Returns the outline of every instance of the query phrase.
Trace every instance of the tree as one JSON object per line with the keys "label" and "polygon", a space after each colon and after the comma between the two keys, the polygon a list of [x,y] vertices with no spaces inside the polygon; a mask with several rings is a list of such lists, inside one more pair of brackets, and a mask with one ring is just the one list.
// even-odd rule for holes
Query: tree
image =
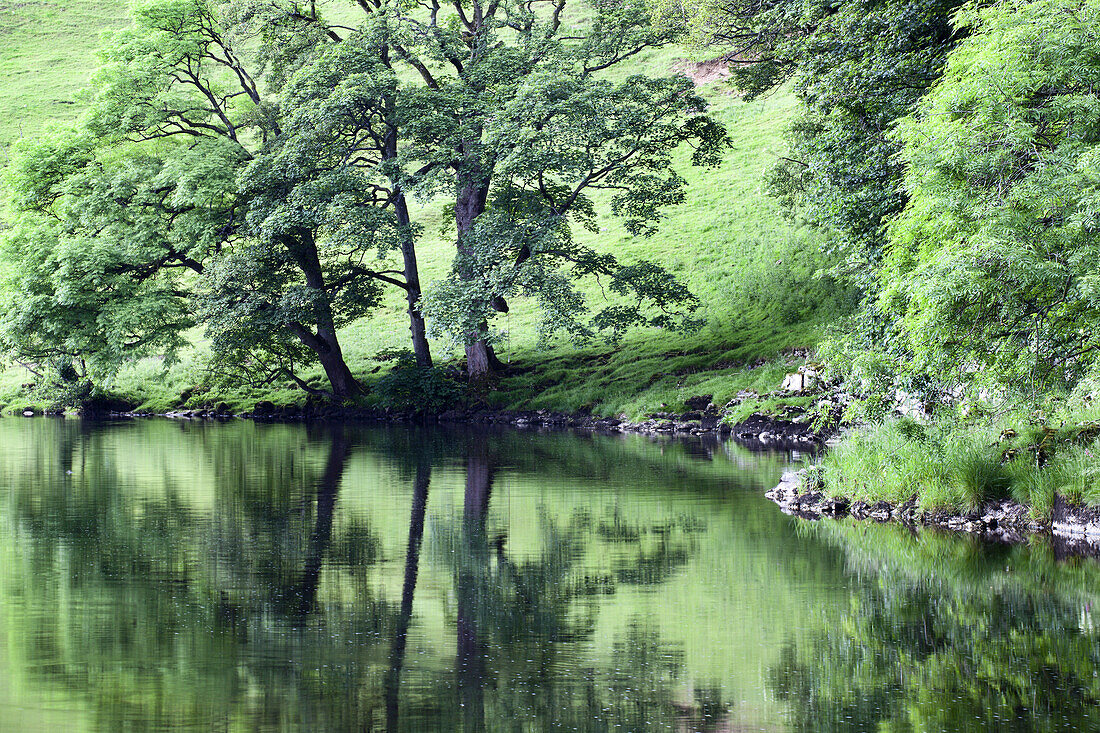
{"label": "tree", "polygon": [[[8,240],[8,256],[21,263],[11,282],[7,323],[8,344],[30,359],[53,352],[86,358],[107,372],[126,360],[165,350],[171,355],[183,342],[181,332],[194,321],[197,294],[218,358],[237,369],[255,367],[267,381],[283,375],[312,390],[297,374],[297,362],[318,359],[336,396],[350,396],[360,389],[342,355],[336,329],[376,305],[383,285],[395,285],[409,291],[411,322],[419,358],[430,363],[421,319],[414,305],[420,293],[415,258],[403,200],[379,188],[375,171],[382,161],[353,140],[326,138],[316,124],[323,110],[294,108],[292,96],[266,98],[217,13],[202,0],[154,0],[135,7],[133,28],[115,34],[105,48],[91,110],[74,132],[24,147],[15,156],[11,181],[20,222]],[[285,47],[299,50],[275,59],[263,55],[254,63],[276,91],[314,53],[316,20],[307,18],[283,30]],[[396,271],[362,266],[368,255],[383,257],[394,247],[402,249],[406,268]]]}
{"label": "tree", "polygon": [[946,74],[924,100],[916,114],[902,123],[898,137],[905,145],[907,208],[890,227],[891,244],[882,303],[904,319],[906,337],[927,370],[956,377],[962,363],[1018,386],[1033,389],[1076,379],[1095,362],[1100,306],[1096,286],[1100,253],[1095,212],[1100,208],[1100,116],[1100,62],[1100,37],[1093,31],[1100,16],[1100,4],[1044,0],[968,11],[959,18],[972,35],[951,54]]}
{"label": "tree", "polygon": [[951,25],[951,18],[963,4],[961,0],[846,0],[832,4],[799,0],[772,0],[762,3],[745,0],[710,0],[683,4],[668,9],[672,22],[687,23],[697,44],[719,49],[730,64],[735,84],[751,99],[791,81],[803,108],[787,132],[789,151],[768,173],[769,185],[791,214],[829,232],[839,261],[838,270],[872,294],[877,290],[876,276],[885,244],[884,225],[905,206],[905,194],[899,185],[904,169],[897,157],[901,144],[889,134],[896,120],[908,114],[923,94],[942,74],[946,56],[966,32]]}
{"label": "tree", "polygon": [[[575,335],[587,335],[575,316],[583,311],[582,300],[559,270],[561,263],[571,263],[575,274],[606,273],[616,278],[612,288],[665,306],[694,308],[692,296],[654,265],[626,271],[613,259],[573,243],[569,220],[591,225],[594,208],[586,195],[601,188],[613,192],[611,207],[633,234],[652,232],[662,207],[682,201],[684,181],[671,168],[670,152],[683,142],[696,146],[693,163],[713,166],[727,140],[723,129],[701,113],[706,106],[683,78],[653,79],[635,75],[615,84],[598,75],[648,48],[667,44],[674,36],[654,26],[643,3],[592,2],[588,7],[593,17],[578,35],[561,30],[566,0],[550,0],[540,3],[474,3],[468,18],[460,2],[451,6],[458,23],[436,18],[416,50],[457,70],[457,85],[424,74],[426,105],[442,122],[443,130],[418,131],[416,153],[438,172],[452,177],[458,253],[452,277],[439,292],[453,295],[458,283],[466,283],[465,307],[449,313],[438,307],[432,311],[453,331],[464,335],[470,374],[484,373],[492,363],[484,325],[496,312],[507,310],[506,298],[521,293],[539,298],[545,333],[563,329]],[[637,305],[602,312],[594,324],[621,326],[647,322]],[[668,317],[649,321],[655,325],[672,325]],[[514,44],[502,43],[507,34],[515,34]]]}

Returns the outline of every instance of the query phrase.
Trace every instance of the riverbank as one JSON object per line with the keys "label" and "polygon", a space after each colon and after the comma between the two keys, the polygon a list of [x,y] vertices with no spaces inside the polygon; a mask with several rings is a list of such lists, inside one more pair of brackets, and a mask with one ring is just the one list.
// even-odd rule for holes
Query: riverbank
{"label": "riverbank", "polygon": [[[548,410],[448,410],[436,415],[369,408],[314,405],[279,407],[269,402],[260,402],[249,412],[233,413],[224,404],[210,409],[170,411],[161,413],[120,410],[102,410],[78,415],[86,419],[99,420],[142,418],[222,421],[240,419],[264,422],[375,422],[404,424],[481,425],[507,426],[522,429],[573,430],[591,432],[678,436],[711,436],[731,439],[755,449],[799,449],[811,453],[821,450],[832,431],[817,431],[807,424],[760,414],[735,422],[725,420],[730,413],[718,410],[691,411],[684,413],[658,413],[645,420],[633,421],[611,417],[601,417],[581,412],[570,414]],[[41,411],[28,409],[20,413],[27,417],[72,415],[63,411]]]}
{"label": "riverbank", "polygon": [[916,494],[901,502],[882,500],[871,502],[826,492],[812,470],[803,469],[785,473],[777,486],[765,493],[785,513],[809,520],[850,518],[880,523],[896,523],[911,527],[929,527],[956,532],[966,532],[987,540],[1013,544],[1024,542],[1032,535],[1044,535],[1058,541],[1066,553],[1100,555],[1100,508],[1073,503],[1056,493],[1049,517],[1036,516],[1035,507],[1012,499],[994,500],[969,510],[932,509],[922,510]]}

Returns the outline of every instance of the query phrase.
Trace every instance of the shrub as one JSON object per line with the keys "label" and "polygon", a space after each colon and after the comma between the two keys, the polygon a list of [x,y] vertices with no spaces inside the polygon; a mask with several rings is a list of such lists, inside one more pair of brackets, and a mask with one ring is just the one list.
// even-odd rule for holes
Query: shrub
{"label": "shrub", "polygon": [[465,387],[452,371],[439,367],[424,367],[418,366],[412,353],[408,351],[386,353],[385,358],[395,361],[395,365],[374,384],[373,391],[379,405],[384,408],[399,411],[409,411],[420,414],[437,413],[459,405],[465,394]]}

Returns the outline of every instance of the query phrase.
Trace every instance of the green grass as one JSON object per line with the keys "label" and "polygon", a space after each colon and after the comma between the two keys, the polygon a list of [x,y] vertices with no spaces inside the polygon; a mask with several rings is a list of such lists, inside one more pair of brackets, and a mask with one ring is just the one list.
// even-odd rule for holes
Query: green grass
{"label": "green grass", "polygon": [[[771,392],[795,363],[784,354],[790,349],[815,346],[825,323],[852,305],[846,291],[814,274],[830,264],[823,255],[819,235],[786,221],[762,188],[762,173],[783,151],[782,132],[798,103],[786,92],[746,104],[720,84],[700,89],[729,131],[733,144],[717,170],[691,168],[686,150],[678,153],[678,167],[689,183],[687,202],[669,211],[658,233],[650,238],[633,237],[615,220],[602,216],[600,233],[586,236],[595,249],[614,252],[624,263],[647,258],[672,270],[699,297],[706,327],[686,337],[653,330],[635,332],[615,347],[601,342],[582,346],[560,341],[543,350],[536,342],[538,316],[531,302],[516,301],[496,325],[501,330],[500,355],[512,368],[487,397],[497,408],[541,407],[637,417],[653,410],[682,408],[684,398],[711,393],[720,405],[742,389]],[[0,85],[0,146],[7,145],[20,134],[36,134],[52,120],[72,119],[80,110],[70,102],[91,73],[99,31],[119,26],[125,14],[121,2],[103,6],[77,1],[54,5],[3,5],[8,13]],[[148,361],[126,367],[107,388],[153,410],[223,401],[243,410],[262,398],[286,405],[303,401],[306,394],[289,383],[255,388],[223,385],[206,373],[207,346],[198,328],[180,362],[166,371],[160,362]],[[340,335],[350,367],[369,382],[381,364],[373,358],[381,350],[408,347],[407,322],[401,293],[394,291],[374,316],[351,325]],[[441,201],[416,202],[413,214],[425,232],[418,246],[422,281],[429,284],[447,274],[453,253],[452,235],[442,233],[446,219]],[[652,51],[616,73],[669,74],[678,58],[692,56],[679,48]],[[35,380],[16,366],[0,378],[0,406],[17,407],[42,395],[11,387]],[[461,357],[454,345],[437,340],[431,345],[438,362],[452,361]],[[598,282],[582,286],[595,310],[606,297]],[[310,382],[322,385],[323,375],[317,367],[302,375]]]}
{"label": "green grass", "polygon": [[867,426],[851,431],[821,462],[826,492],[869,502],[881,501],[903,502],[915,496],[921,510],[972,510],[990,501],[1011,498],[1030,507],[1035,518],[1049,518],[1055,494],[1074,504],[1100,507],[1100,438],[1096,429],[1072,420],[1057,428],[1020,422],[1018,415],[971,425],[947,420],[924,425],[903,419]]}
{"label": "green grass", "polygon": [[128,23],[125,2],[95,2],[91,0],[56,0],[51,2],[0,2],[0,142],[0,160],[6,160],[8,146],[21,136],[36,134],[50,123],[71,121],[78,113],[77,93],[86,86],[97,63],[95,55],[102,32],[123,27]]}

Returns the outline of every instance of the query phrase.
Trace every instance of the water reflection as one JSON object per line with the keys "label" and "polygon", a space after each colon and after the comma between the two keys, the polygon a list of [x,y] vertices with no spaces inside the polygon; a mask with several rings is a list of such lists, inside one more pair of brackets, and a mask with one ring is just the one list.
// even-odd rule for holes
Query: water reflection
{"label": "water reflection", "polygon": [[[4,421],[0,426],[0,503],[2,674],[12,683],[0,701],[2,728],[51,729],[51,709],[65,708],[74,729],[425,730],[567,729],[696,730],[729,716],[725,681],[703,669],[687,670],[682,640],[665,638],[669,628],[636,594],[681,593],[667,585],[698,558],[714,507],[729,508],[730,465],[715,467],[708,451],[700,475],[692,475],[701,455],[671,446],[595,439],[285,426],[212,426],[153,423],[102,425],[65,421]],[[748,484],[769,482],[781,465],[764,457]],[[769,714],[751,705],[743,713],[754,718]],[[789,527],[788,519],[773,517],[771,527]]]}
{"label": "water reflection", "polygon": [[1100,723],[1100,629],[1094,628],[1090,617],[1096,585],[1082,593],[1080,572],[1097,580],[1097,564],[1058,565],[1042,562],[1043,548],[998,546],[932,532],[914,533],[895,527],[830,522],[808,526],[808,534],[844,548],[853,571],[871,576],[853,596],[842,622],[808,642],[787,644],[771,678],[776,694],[790,702],[795,731],[1095,730]]}
{"label": "water reflection", "polygon": [[805,524],[783,515],[760,494],[777,479],[785,457],[751,455],[726,444],[521,433],[153,422],[103,425],[66,421],[0,419],[0,730],[257,730],[496,731],[950,730],[1095,728],[1100,668],[1092,611],[1098,579],[1095,561],[1060,563],[1047,547],[998,548],[940,535],[914,535],[875,525]]}

